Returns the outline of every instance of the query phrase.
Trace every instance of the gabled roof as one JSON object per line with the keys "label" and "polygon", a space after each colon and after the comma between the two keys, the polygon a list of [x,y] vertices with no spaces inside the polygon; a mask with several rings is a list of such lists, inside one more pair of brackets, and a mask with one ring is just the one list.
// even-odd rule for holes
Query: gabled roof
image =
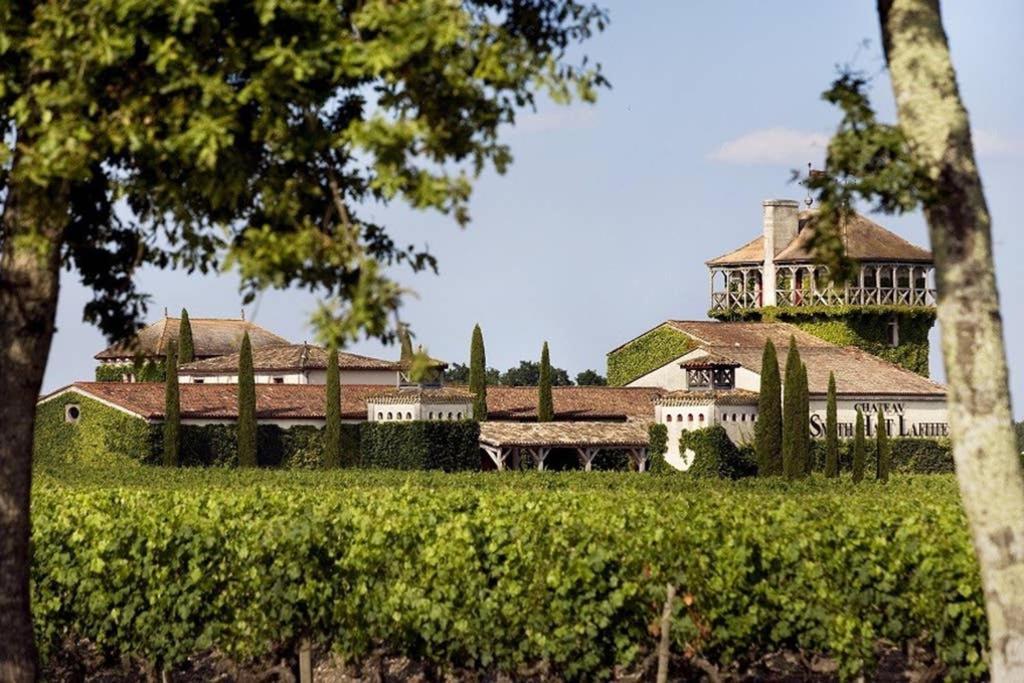
{"label": "gabled roof", "polygon": [[[201,358],[233,354],[239,350],[243,335],[248,332],[253,350],[267,347],[289,345],[289,341],[248,320],[217,318],[190,318],[195,356]],[[134,339],[112,345],[94,356],[97,360],[129,358],[139,356],[145,358],[164,358],[170,341],[177,342],[180,323],[180,318],[165,317],[141,330]]]}
{"label": "gabled roof", "polygon": [[[841,226],[842,238],[846,253],[852,259],[862,262],[897,262],[930,264],[934,261],[930,252],[911,243],[859,213],[855,214]],[[809,247],[817,217],[817,209],[799,213],[799,230],[797,236],[775,256],[775,263],[813,263],[814,259]],[[756,265],[764,262],[764,245],[763,236],[759,236],[741,247],[707,262],[708,266]]]}
{"label": "gabled roof", "polygon": [[[254,371],[283,371],[326,370],[329,353],[322,347],[306,344],[291,344],[284,346],[275,346],[254,350],[252,355]],[[196,361],[180,366],[179,372],[191,374],[220,374],[237,372],[240,353],[233,354]],[[339,369],[344,370],[401,370],[405,365],[398,361],[391,361],[345,352],[339,352]]]}
{"label": "gabled roof", "polygon": [[760,374],[762,354],[766,340],[771,339],[775,347],[780,365],[784,368],[790,337],[794,339],[802,361],[807,366],[809,392],[820,395],[826,393],[830,371],[836,375],[837,393],[848,395],[908,395],[941,398],[945,396],[945,386],[856,348],[835,345],[812,335],[791,324],[779,322],[733,322],[679,321],[675,320],[665,323],[691,337],[708,353],[738,362],[745,368]]}

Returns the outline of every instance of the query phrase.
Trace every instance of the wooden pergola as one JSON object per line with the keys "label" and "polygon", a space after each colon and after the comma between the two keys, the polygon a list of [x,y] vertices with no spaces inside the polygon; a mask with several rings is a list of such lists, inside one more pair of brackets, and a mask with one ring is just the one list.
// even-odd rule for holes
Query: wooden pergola
{"label": "wooden pergola", "polygon": [[571,449],[575,451],[584,470],[591,471],[594,460],[604,450],[623,450],[627,452],[639,471],[647,471],[649,438],[647,424],[638,422],[555,422],[533,423],[507,422],[482,422],[480,426],[480,446],[491,458],[498,470],[505,470],[507,465],[517,467],[523,454],[533,458],[538,470],[544,470],[546,459],[553,449]]}

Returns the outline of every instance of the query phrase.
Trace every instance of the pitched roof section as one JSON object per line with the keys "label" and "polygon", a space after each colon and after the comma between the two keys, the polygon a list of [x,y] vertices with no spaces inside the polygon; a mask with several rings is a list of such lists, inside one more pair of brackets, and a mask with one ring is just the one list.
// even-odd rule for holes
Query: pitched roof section
{"label": "pitched roof section", "polygon": [[[228,355],[238,352],[244,334],[248,331],[253,350],[291,344],[287,340],[249,321],[238,319],[204,318],[190,318],[195,356],[199,358]],[[180,318],[166,317],[140,330],[134,339],[112,345],[94,356],[98,360],[129,358],[135,356],[147,358],[165,357],[170,341],[177,342],[180,323]]]}
{"label": "pitched roof section", "polygon": [[616,423],[612,422],[556,422],[534,423],[500,422],[481,422],[480,427],[480,441],[493,447],[617,447],[624,448],[649,446],[648,425],[637,422]]}
{"label": "pitched roof section", "polygon": [[[554,387],[553,394],[556,419],[564,421],[582,420],[601,421],[650,420],[653,416],[653,401],[665,391],[654,388]],[[256,415],[261,420],[286,419],[323,419],[325,415],[325,385],[256,384]],[[45,401],[67,390],[75,390],[120,407],[145,419],[162,420],[164,408],[164,383],[78,382],[39,399]],[[183,419],[235,419],[237,412],[237,384],[180,384],[181,415]],[[490,419],[536,420],[537,388],[490,386],[488,390],[488,407]],[[342,390],[342,418],[366,420],[367,400],[372,397],[376,400],[402,396],[406,389],[382,387],[378,385],[343,385]],[[468,391],[458,387],[439,389],[450,396],[469,396]]]}
{"label": "pitched roof section", "polygon": [[[329,353],[322,347],[306,344],[283,345],[254,350],[253,355],[253,366],[255,371],[283,371],[326,370]],[[233,354],[200,360],[180,366],[179,372],[193,374],[220,374],[237,372],[240,353]],[[381,359],[339,351],[339,369],[344,370],[400,370],[405,366],[400,362]]]}
{"label": "pitched roof section", "polygon": [[[560,421],[649,420],[653,414],[653,401],[665,391],[658,388],[630,387],[568,386],[552,388],[554,419]],[[487,386],[488,419],[496,420],[532,421],[537,419],[538,387]]]}
{"label": "pitched roof section", "polygon": [[[930,252],[911,243],[859,213],[855,213],[842,227],[842,239],[847,255],[855,260],[863,262],[902,262],[931,264],[933,260]],[[805,263],[815,261],[809,247],[817,216],[817,209],[799,213],[799,231],[796,237],[775,256],[775,263]],[[764,249],[763,236],[760,236],[735,250],[706,262],[708,266],[758,265],[764,262]]]}
{"label": "pitched roof section", "polygon": [[761,374],[761,360],[765,341],[770,338],[777,351],[780,365],[784,365],[790,337],[794,338],[803,363],[807,365],[809,390],[813,394],[826,394],[830,371],[836,373],[837,393],[849,395],[893,395],[945,397],[945,386],[854,347],[837,346],[812,335],[791,324],[778,322],[741,322],[667,321],[669,325],[695,339],[704,350],[716,356],[728,358],[757,373]]}

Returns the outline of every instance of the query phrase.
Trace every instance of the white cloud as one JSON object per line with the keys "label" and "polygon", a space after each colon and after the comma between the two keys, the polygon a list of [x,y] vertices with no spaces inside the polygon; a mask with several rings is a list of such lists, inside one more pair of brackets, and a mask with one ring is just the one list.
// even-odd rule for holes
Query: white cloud
{"label": "white cloud", "polygon": [[972,133],[972,139],[978,156],[997,158],[1019,158],[1024,157],[1024,136],[1018,135],[1009,135],[987,129],[974,129]]}
{"label": "white cloud", "polygon": [[820,165],[824,160],[825,152],[830,136],[825,133],[776,127],[752,131],[734,139],[726,141],[708,155],[709,159],[724,163],[743,165],[770,165],[801,166],[808,162]]}

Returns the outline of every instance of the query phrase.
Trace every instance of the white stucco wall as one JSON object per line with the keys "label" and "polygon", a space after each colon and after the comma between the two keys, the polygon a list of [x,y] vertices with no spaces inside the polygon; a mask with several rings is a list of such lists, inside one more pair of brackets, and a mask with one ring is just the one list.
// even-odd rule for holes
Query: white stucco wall
{"label": "white stucco wall", "polygon": [[[844,396],[837,398],[837,416],[840,438],[852,438],[854,434],[857,407],[863,412],[868,435],[874,435],[877,416],[880,410],[886,421],[888,434],[894,437],[915,437],[940,438],[948,436],[948,414],[945,399],[937,399],[886,397],[868,397]],[[825,396],[812,396],[810,400],[812,437],[823,437],[826,420],[827,401]]]}
{"label": "white stucco wall", "polygon": [[626,384],[629,387],[658,387],[670,390],[686,390],[686,371],[679,366],[683,362],[704,357],[709,354],[702,349],[697,349],[677,358],[662,366]]}
{"label": "white stucco wall", "polygon": [[417,402],[399,403],[374,403],[371,399],[367,404],[367,419],[374,422],[383,421],[400,421],[421,420],[436,421],[469,419],[472,414],[472,404],[468,402],[461,404],[443,403],[421,403]]}

